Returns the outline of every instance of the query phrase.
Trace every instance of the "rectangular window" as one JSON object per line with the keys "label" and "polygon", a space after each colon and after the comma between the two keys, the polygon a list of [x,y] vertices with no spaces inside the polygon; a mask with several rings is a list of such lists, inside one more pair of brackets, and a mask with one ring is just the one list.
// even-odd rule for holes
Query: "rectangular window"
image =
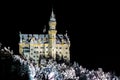
{"label": "rectangular window", "polygon": [[35,47],[33,48],[37,48],[39,47]]}
{"label": "rectangular window", "polygon": [[30,51],[31,50],[27,47],[25,47],[24,46],[23,51],[29,53]]}
{"label": "rectangular window", "polygon": [[34,51],[34,53],[38,54],[38,51]]}
{"label": "rectangular window", "polygon": [[67,58],[67,56],[64,56],[64,58]]}
{"label": "rectangular window", "polygon": [[68,52],[65,53],[68,54]]}
{"label": "rectangular window", "polygon": [[61,54],[61,52],[58,53]]}
{"label": "rectangular window", "polygon": [[29,53],[31,51],[29,50],[25,50],[23,51]]}
{"label": "rectangular window", "polygon": [[41,47],[41,49],[44,49],[44,47]]}

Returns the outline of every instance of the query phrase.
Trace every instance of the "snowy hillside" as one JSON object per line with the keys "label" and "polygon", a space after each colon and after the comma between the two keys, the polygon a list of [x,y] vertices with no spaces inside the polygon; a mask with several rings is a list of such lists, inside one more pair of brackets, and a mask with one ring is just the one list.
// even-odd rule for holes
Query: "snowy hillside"
{"label": "snowy hillside", "polygon": [[65,64],[64,62],[60,63],[57,62],[52,59],[47,60],[43,58],[43,59],[40,60],[40,64],[39,66],[35,65],[34,65],[32,61],[28,61],[23,57],[20,55],[14,55],[13,51],[10,50],[10,47],[6,48],[7,47],[1,47],[0,45],[0,70],[1,68],[0,75],[1,73],[0,78],[0,80],[7,80],[5,79],[9,78],[9,80],[120,80],[120,78],[118,78],[118,77],[114,75],[109,72],[105,73],[102,69],[103,68],[98,68],[98,70],[91,70],[91,71],[87,69],[82,67],[82,66],[75,62],[73,63],[75,64]]}

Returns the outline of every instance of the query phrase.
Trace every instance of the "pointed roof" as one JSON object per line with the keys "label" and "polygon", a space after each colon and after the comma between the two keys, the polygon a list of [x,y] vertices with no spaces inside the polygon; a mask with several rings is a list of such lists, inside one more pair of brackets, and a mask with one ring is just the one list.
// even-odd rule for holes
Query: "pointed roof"
{"label": "pointed roof", "polygon": [[47,32],[46,31],[46,25],[44,25],[43,33]]}
{"label": "pointed roof", "polygon": [[68,32],[67,29],[65,34],[67,37]]}
{"label": "pointed roof", "polygon": [[50,16],[50,21],[56,21],[55,15],[52,7],[51,18]]}

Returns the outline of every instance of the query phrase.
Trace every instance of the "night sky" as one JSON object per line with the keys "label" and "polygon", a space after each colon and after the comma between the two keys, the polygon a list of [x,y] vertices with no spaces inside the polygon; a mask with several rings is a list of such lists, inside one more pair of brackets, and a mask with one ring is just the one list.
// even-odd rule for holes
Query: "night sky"
{"label": "night sky", "polygon": [[56,0],[51,1],[43,0],[45,1],[34,2],[36,1],[20,2],[21,1],[13,2],[1,2],[0,19],[0,42],[2,42],[4,46],[11,46],[11,47],[17,55],[18,53],[19,32],[20,30],[22,34],[23,33],[33,33],[41,34],[44,27],[44,25],[46,25],[48,31],[49,25],[48,27],[48,22],[50,17],[52,6],[56,16],[58,33],[62,33],[63,35],[67,29],[71,42],[71,61],[76,61],[80,64],[90,69],[95,69],[99,67],[101,67],[106,71],[115,71],[119,73],[120,73],[120,68],[119,70],[120,65],[119,60],[120,62],[120,56],[117,54],[120,53],[120,52],[118,48],[118,37],[119,39],[118,33],[118,29],[115,24],[113,19],[115,16],[114,17],[113,5],[108,2],[90,1],[78,1],[62,0],[54,1]]}

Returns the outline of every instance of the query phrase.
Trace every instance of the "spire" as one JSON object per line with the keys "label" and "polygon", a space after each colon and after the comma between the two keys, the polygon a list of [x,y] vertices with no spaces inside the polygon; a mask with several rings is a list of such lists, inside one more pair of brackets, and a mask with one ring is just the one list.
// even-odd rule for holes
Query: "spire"
{"label": "spire", "polygon": [[50,16],[50,21],[56,21],[55,16],[53,9],[52,7],[51,18]]}
{"label": "spire", "polygon": [[43,33],[47,32],[46,31],[46,25],[44,25]]}
{"label": "spire", "polygon": [[22,38],[21,33],[21,31],[19,31],[19,37]]}
{"label": "spire", "polygon": [[68,31],[66,29],[66,34],[64,35],[68,36],[67,33],[68,35]]}
{"label": "spire", "polygon": [[53,7],[52,10],[51,16],[53,16],[54,17]]}
{"label": "spire", "polygon": [[20,43],[22,42],[22,35],[20,31],[19,31]]}
{"label": "spire", "polygon": [[68,44],[70,44],[70,41],[68,35],[68,31],[66,30],[65,36],[66,36]]}
{"label": "spire", "polygon": [[49,23],[50,29],[55,30],[56,28],[56,22],[55,15],[53,11],[53,7],[52,10]]}
{"label": "spire", "polygon": [[21,31],[19,31],[19,34],[21,34]]}

